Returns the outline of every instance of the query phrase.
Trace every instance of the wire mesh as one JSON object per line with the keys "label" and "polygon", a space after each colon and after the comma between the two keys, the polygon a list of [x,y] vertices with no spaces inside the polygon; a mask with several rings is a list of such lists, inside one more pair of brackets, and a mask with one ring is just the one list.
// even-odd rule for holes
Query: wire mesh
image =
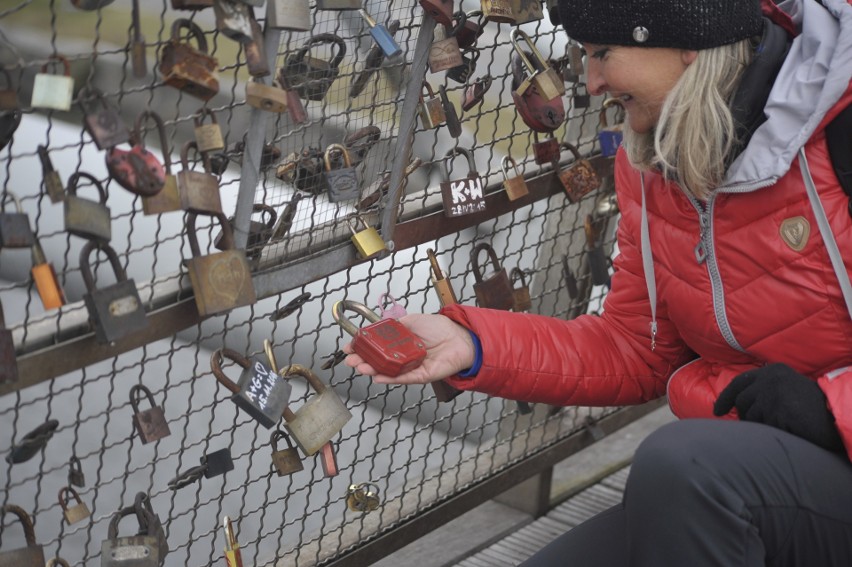
{"label": "wire mesh", "polygon": [[[246,47],[217,29],[212,10],[178,11],[165,1],[140,3],[139,20],[147,57],[147,74],[133,75],[131,3],[120,0],[89,12],[56,0],[0,1],[0,60],[21,105],[21,124],[4,151],[3,190],[17,196],[68,300],[60,309],[44,309],[31,275],[30,249],[0,251],[0,300],[18,352],[33,355],[41,372],[53,378],[20,389],[10,385],[0,400],[1,452],[10,457],[31,430],[56,419],[55,432],[37,438],[29,461],[4,464],[2,504],[18,504],[34,518],[36,539],[48,557],[62,557],[72,565],[97,564],[112,515],[145,492],[164,529],[169,549],[164,565],[211,565],[220,562],[225,539],[220,518],[227,514],[234,522],[246,565],[312,565],[330,561],[581,428],[588,415],[605,415],[609,409],[535,407],[532,414],[522,416],[514,403],[470,393],[440,405],[429,387],[380,387],[339,364],[339,348],[350,339],[330,317],[331,304],[346,297],[374,307],[386,292],[410,312],[436,312],[440,306],[431,284],[426,248],[434,249],[461,303],[476,303],[470,253],[477,243],[490,242],[506,270],[517,267],[525,272],[535,312],[565,318],[600,311],[607,287],[590,281],[583,221],[611,194],[611,178],[576,204],[557,193],[446,235],[436,232],[379,259],[333,266],[328,251],[351,248],[352,227],[372,226],[389,233],[379,222],[388,207],[397,207],[400,222],[424,219],[441,210],[442,165],[446,151],[460,146],[473,151],[473,164],[447,163],[447,178],[479,173],[487,196],[502,192],[501,158],[509,154],[528,179],[556,168],[533,161],[534,136],[516,114],[511,97],[509,25],[489,23],[478,43],[477,69],[466,83],[451,81],[444,72],[424,74],[459,109],[465,87],[486,73],[494,79],[482,103],[461,113],[462,134],[454,139],[446,127],[428,128],[419,120],[410,136],[400,130],[407,93],[425,77],[414,56],[424,21],[422,9],[414,0],[365,1],[372,16],[381,23],[400,22],[395,37],[405,55],[381,61],[355,97],[351,88],[368,66],[373,41],[358,11],[325,11],[310,3],[311,31],[282,31],[270,74],[276,77],[312,34],[336,34],[346,47],[335,79],[323,99],[306,101],[307,121],[297,124],[289,113],[270,114],[263,129],[250,130],[254,110],[245,101],[249,75]],[[172,174],[203,166],[197,154],[179,151],[193,136],[199,109],[211,109],[223,133],[224,150],[211,152],[224,212],[235,213],[246,174],[256,176],[251,203],[268,205],[274,212],[252,218],[269,229],[290,212],[292,223],[272,240],[248,246],[254,274],[271,274],[272,287],[255,304],[181,325],[179,312],[167,319],[170,330],[125,351],[91,347],[95,361],[64,371],[82,334],[90,333],[79,255],[86,241],[65,231],[64,208],[49,196],[37,147],[45,145],[63,184],[76,172],[88,172],[107,189],[112,244],[149,313],[187,300],[191,294],[184,264],[192,258],[183,211],[144,215],[142,198],[124,190],[108,173],[102,152],[82,125],[91,100],[83,87],[96,88],[129,126],[146,109],[161,114],[166,129],[165,141],[146,123],[139,132],[155,156],[170,158]],[[303,457],[304,470],[280,478],[272,467],[271,432],[227,400],[232,393],[211,371],[211,356],[225,346],[254,360],[264,360],[263,339],[269,339],[279,365],[299,364],[312,369],[343,401],[353,417],[333,440],[340,474],[328,477],[319,458]],[[160,60],[179,16],[199,25],[218,64],[219,93],[206,103],[163,83]],[[300,188],[287,165],[289,156],[306,151],[325,158],[327,148],[368,127],[378,128],[379,136],[355,162],[360,190],[358,198],[330,202],[322,175]],[[78,101],[69,111],[36,109],[29,105],[34,77],[58,53],[68,58]],[[569,118],[552,135],[571,142],[585,155],[597,154],[598,99],[578,109],[567,96]],[[143,444],[134,427],[130,390],[140,383],[148,387],[166,419],[171,435]],[[75,458],[86,482],[76,490],[92,515],[70,525],[55,494],[69,484]],[[540,51],[558,59],[569,47],[563,33],[544,20],[524,25]],[[347,508],[349,486],[368,481],[379,489],[380,508],[368,514]],[[234,469],[209,479],[196,473],[203,459],[228,448]],[[223,227],[216,218],[202,217],[197,225],[200,253],[209,254]],[[0,553],[26,545],[22,531],[7,513],[0,534]],[[416,158],[423,164],[407,176],[399,203],[392,202],[393,188],[381,182]],[[245,148],[260,137],[267,148],[259,171],[247,173]],[[104,255],[91,257],[97,288],[117,280]],[[305,380],[293,379],[292,407],[297,408],[313,397]],[[332,62],[340,44],[312,45],[308,56]],[[134,535],[138,529],[132,516],[119,523],[119,535]],[[242,368],[226,361],[223,372],[236,383]],[[79,195],[95,196],[91,183],[80,183]],[[182,475],[188,481],[174,491],[169,482]],[[331,170],[346,163],[330,151]],[[609,226],[602,244],[611,249],[613,226]],[[397,160],[400,147],[412,150],[402,164]],[[480,5],[466,0],[460,7],[469,12]],[[575,93],[585,88],[581,81],[568,87]],[[264,25],[265,10],[257,9],[257,20]]]}

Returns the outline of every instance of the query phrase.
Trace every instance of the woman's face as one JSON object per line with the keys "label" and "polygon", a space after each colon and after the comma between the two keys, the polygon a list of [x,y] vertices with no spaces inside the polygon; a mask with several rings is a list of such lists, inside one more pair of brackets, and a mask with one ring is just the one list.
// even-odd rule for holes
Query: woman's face
{"label": "woman's face", "polygon": [[650,48],[598,45],[586,43],[582,45],[586,52],[587,87],[591,95],[600,95],[607,93],[612,97],[620,99],[624,106],[629,127],[638,133],[646,133],[656,126],[664,99],[689,64],[694,61],[698,52],[671,48]]}

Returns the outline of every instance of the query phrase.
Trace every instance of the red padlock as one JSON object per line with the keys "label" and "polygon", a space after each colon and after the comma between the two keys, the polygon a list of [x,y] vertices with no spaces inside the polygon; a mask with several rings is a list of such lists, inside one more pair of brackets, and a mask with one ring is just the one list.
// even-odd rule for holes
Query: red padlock
{"label": "red padlock", "polygon": [[[382,319],[364,304],[342,299],[333,305],[332,312],[335,321],[348,333],[353,337],[352,349],[381,374],[394,377],[418,367],[423,361],[427,353],[422,341],[398,321],[394,319]],[[342,314],[346,309],[363,315],[371,324],[359,329]]]}
{"label": "red padlock", "polygon": [[153,121],[159,134],[161,147],[166,147],[167,138],[163,122],[160,116],[154,111],[146,110],[138,115],[131,138],[132,145],[130,150],[123,150],[116,147],[111,148],[106,155],[106,164],[111,177],[120,185],[132,193],[146,197],[156,196],[164,187],[166,180],[166,172],[163,164],[145,147],[142,123],[146,119]]}

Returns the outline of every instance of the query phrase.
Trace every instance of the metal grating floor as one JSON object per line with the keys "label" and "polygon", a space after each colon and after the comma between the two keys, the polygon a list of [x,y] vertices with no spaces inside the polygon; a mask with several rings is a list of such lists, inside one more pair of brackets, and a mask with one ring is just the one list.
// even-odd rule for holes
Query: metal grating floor
{"label": "metal grating floor", "polygon": [[457,567],[509,567],[518,565],[559,536],[591,517],[620,502],[630,467],[625,467],[563,502],[544,515],[504,538],[457,563]]}

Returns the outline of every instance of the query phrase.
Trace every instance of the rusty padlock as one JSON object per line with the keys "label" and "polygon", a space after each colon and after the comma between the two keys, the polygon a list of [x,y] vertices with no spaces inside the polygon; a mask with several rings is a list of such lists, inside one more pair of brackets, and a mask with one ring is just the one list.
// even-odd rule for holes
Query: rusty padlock
{"label": "rusty padlock", "polygon": [[[73,173],[68,182],[67,194],[64,200],[64,216],[66,232],[84,238],[108,242],[111,238],[111,211],[106,205],[108,194],[100,182],[89,173],[77,170]],[[95,201],[77,196],[78,185],[81,179],[88,179],[97,190],[99,195],[99,200]]]}
{"label": "rusty padlock", "polygon": [[339,433],[352,416],[345,404],[332,388],[325,385],[313,371],[306,367],[294,364],[281,369],[280,374],[288,381],[297,375],[305,378],[310,386],[316,393],[294,412],[289,407],[284,410],[285,427],[305,456],[311,456],[319,451]]}
{"label": "rusty padlock", "polygon": [[355,166],[365,159],[369,150],[381,139],[381,130],[376,126],[372,125],[368,125],[353,132],[346,134],[343,140],[343,144],[349,152],[351,164]]}
{"label": "rusty padlock", "polygon": [[[161,439],[170,435],[170,429],[162,407],[156,405],[152,392],[145,386],[140,383],[131,387],[129,394],[131,407],[133,411],[132,422],[143,445]],[[141,411],[139,405],[143,396],[147,399],[150,407]]]}
{"label": "rusty padlock", "polygon": [[603,102],[599,116],[599,123],[598,138],[601,149],[601,155],[605,157],[611,157],[615,155],[623,139],[623,123],[619,122],[611,126],[608,124],[606,112],[609,108],[617,107],[621,109],[623,115],[624,106],[620,99],[616,98],[608,98]]}
{"label": "rusty padlock", "polygon": [[[69,485],[60,489],[58,495],[58,501],[63,512],[64,517],[67,523],[71,525],[90,517],[90,512],[87,506],[82,500],[76,490]],[[69,497],[74,499],[76,504],[69,506],[68,501]]]}
{"label": "rusty padlock", "polygon": [[[42,66],[41,71],[35,75],[32,91],[31,106],[37,108],[52,109],[66,111],[71,109],[74,81],[70,73],[70,64],[64,56],[56,54],[49,57],[48,61]],[[51,61],[57,61],[61,63],[64,71],[64,75],[57,75],[46,72]]]}
{"label": "rusty padlock", "polygon": [[[307,100],[322,100],[328,92],[332,84],[339,74],[339,67],[346,52],[346,45],[343,39],[334,34],[322,33],[310,37],[299,50],[287,56],[281,74],[286,77],[287,84],[298,92],[300,97]],[[330,61],[314,57],[309,54],[311,49],[323,45],[331,45],[334,55]]]}
{"label": "rusty padlock", "polygon": [[[328,188],[328,198],[330,202],[340,202],[359,198],[360,188],[356,169],[352,165],[349,153],[345,146],[338,144],[330,144],[324,154],[326,184]],[[339,155],[342,162],[342,167],[333,167],[333,153]]]}
{"label": "rusty padlock", "polygon": [[[488,243],[479,243],[471,253],[471,267],[476,281],[473,286],[478,306],[483,307],[504,310],[510,310],[514,304],[513,288],[508,274],[505,268],[501,267],[495,251]],[[483,276],[478,259],[481,251],[486,251],[491,261],[492,271],[487,273]]]}
{"label": "rusty padlock", "polygon": [[[395,319],[382,319],[364,304],[348,300],[340,300],[333,305],[332,314],[335,321],[346,332],[353,337],[351,344],[353,351],[359,355],[380,374],[394,377],[414,369],[421,365],[427,354],[423,341]],[[371,324],[359,329],[344,315],[344,311],[354,311],[364,317]]]}
{"label": "rusty padlock", "polygon": [[130,132],[122,119],[118,109],[109,103],[101,90],[90,86],[82,90],[78,95],[80,105],[84,112],[84,128],[91,136],[99,150],[105,150],[126,142],[130,139]]}
{"label": "rusty padlock", "polygon": [[[423,129],[432,129],[437,127],[446,121],[446,115],[440,98],[436,96],[431,86],[428,82],[424,81],[421,90],[419,97],[420,102],[419,107],[419,113]],[[428,93],[428,98],[423,98],[423,91],[424,87]]]}
{"label": "rusty padlock", "polygon": [[263,28],[255,18],[253,10],[249,10],[249,20],[250,28],[252,33],[251,40],[242,44],[245,61],[247,70],[253,78],[269,76],[271,72],[266,52]]}
{"label": "rusty padlock", "polygon": [[447,26],[453,26],[454,0],[418,0],[421,6],[427,14],[428,14],[439,24]]}
{"label": "rusty padlock", "polygon": [[[225,145],[221,129],[215,114],[211,109],[204,107],[197,112],[194,117],[194,133],[196,144],[198,151],[205,153],[224,149]],[[204,124],[205,117],[210,117],[210,123]]]}
{"label": "rusty padlock", "polygon": [[[442,176],[440,186],[442,197],[444,214],[448,217],[453,217],[485,211],[486,205],[482,180],[475,168],[473,154],[467,149],[459,147],[448,150],[440,165]],[[452,161],[458,154],[466,157],[469,169],[467,175],[462,178],[451,180],[447,168],[446,162],[448,158]]]}
{"label": "rusty padlock", "polygon": [[[292,387],[289,382],[276,373],[274,369],[257,360],[253,361],[231,349],[222,348],[215,351],[211,357],[211,370],[217,381],[224,386],[232,393],[231,401],[264,427],[270,429],[278,423],[289,403]],[[236,384],[223,373],[222,364],[224,359],[230,360],[242,368],[239,380]]]}
{"label": "rusty padlock", "polygon": [[[0,248],[29,248],[33,246],[35,242],[35,237],[31,229],[29,217],[24,211],[20,201],[16,195],[7,190],[3,194],[0,200]],[[7,213],[5,209],[7,200],[13,201],[16,211]]]}
{"label": "rusty padlock", "polygon": [[[503,186],[510,202],[525,196],[529,193],[528,187],[523,176],[518,170],[516,162],[511,156],[507,155],[502,158],[501,163],[501,169],[504,177]],[[508,170],[508,164],[511,164],[515,175],[510,177]]]}
{"label": "rusty padlock", "polygon": [[484,100],[484,96],[491,86],[493,82],[493,78],[489,74],[479,78],[465,88],[462,101],[462,107],[463,111],[469,111]]}
{"label": "rusty padlock", "polygon": [[[133,279],[128,278],[115,250],[106,243],[90,240],[81,249],[79,262],[80,270],[87,292],[83,297],[98,343],[108,344],[147,328],[148,322],[145,310]],[[109,286],[96,288],[90,262],[91,253],[99,250],[106,254],[117,282]]]}
{"label": "rusty padlock", "polygon": [[513,302],[512,311],[519,312],[528,311],[532,306],[530,291],[525,279],[525,271],[515,266],[510,273],[510,280],[513,285],[516,280],[520,281],[519,287],[513,287]]}
{"label": "rusty padlock", "polygon": [[517,87],[528,80],[523,68],[523,64],[519,54],[515,53],[512,56],[512,98],[518,112],[525,124],[535,131],[544,133],[548,133],[557,129],[565,121],[565,110],[562,97],[557,97],[549,101],[540,95],[538,88],[534,85],[530,86],[522,95],[517,92]]}
{"label": "rusty padlock", "polygon": [[42,170],[45,189],[52,203],[57,203],[63,201],[65,196],[65,192],[64,185],[58,173],[54,168],[50,159],[46,146],[40,145],[36,149],[42,166]]}
{"label": "rusty padlock", "polygon": [[[461,49],[467,49],[471,48],[475,45],[477,40],[484,32],[484,25],[483,14],[481,10],[474,10],[465,14],[464,24],[453,34],[457,37],[458,44]],[[458,17],[459,12],[455,12],[454,17]]]}
{"label": "rusty padlock", "polygon": [[428,56],[428,64],[431,72],[435,73],[456,67],[463,63],[462,56],[456,37],[453,34],[446,26],[438,25],[435,28],[433,44],[431,44]]}
{"label": "rusty padlock", "polygon": [[9,551],[4,551],[0,550],[0,565],[7,567],[41,567],[45,564],[45,560],[43,546],[36,543],[35,530],[30,516],[19,506],[12,504],[5,504],[0,509],[0,517],[10,513],[16,515],[23,526],[26,545],[25,547]]}
{"label": "rusty padlock", "polygon": [[166,172],[163,165],[152,152],[148,151],[144,142],[143,121],[147,119],[151,120],[155,123],[161,142],[166,139],[165,129],[162,120],[158,114],[152,111],[147,110],[142,112],[137,116],[134,127],[130,150],[123,150],[117,147],[111,148],[106,155],[106,166],[112,178],[121,186],[132,193],[144,197],[153,197],[162,191],[166,182]]}
{"label": "rusty padlock", "polygon": [[6,328],[5,319],[2,303],[0,303],[0,384],[12,383],[17,381],[19,377],[18,372],[15,348],[12,331]]}
{"label": "rusty padlock", "polygon": [[326,180],[324,173],[324,154],[317,148],[310,146],[299,151],[291,153],[282,160],[276,168],[276,177],[293,185],[298,190],[317,195],[327,189]]}
{"label": "rusty padlock", "polygon": [[269,242],[276,242],[283,239],[292,226],[295,219],[299,201],[303,198],[299,192],[294,192],[291,198],[285,206],[284,210],[278,217],[277,221],[273,227],[269,238]]}
{"label": "rusty padlock", "polygon": [[544,165],[553,164],[559,160],[560,152],[559,142],[551,134],[547,139],[540,141],[538,136],[538,132],[534,130],[534,140],[532,145],[535,163],[539,165]]}
{"label": "rusty padlock", "polygon": [[239,307],[253,304],[257,300],[245,251],[235,249],[232,230],[223,212],[213,215],[220,223],[223,234],[224,251],[202,256],[196,229],[196,213],[191,212],[186,215],[186,228],[192,257],[186,263],[199,314],[203,316],[218,314]]}
{"label": "rusty padlock", "polygon": [[[298,451],[285,431],[278,429],[272,432],[270,441],[272,448],[272,462],[278,476],[287,476],[304,469],[304,467]],[[278,449],[278,440],[284,439],[287,445],[287,449]]]}
{"label": "rusty padlock", "polygon": [[559,179],[565,190],[569,201],[573,203],[578,201],[585,195],[599,188],[602,183],[590,161],[582,157],[577,148],[568,142],[562,142],[559,149],[567,149],[574,155],[574,161],[567,167],[561,169],[558,173]]}
{"label": "rusty padlock", "polygon": [[197,151],[197,147],[195,141],[186,141],[182,147],[180,156],[182,169],[177,175],[176,181],[182,209],[192,213],[210,215],[223,214],[218,180],[216,176],[210,173],[211,169],[209,158],[206,154],[199,152],[201,156],[204,172],[193,171],[189,167],[189,149]]}
{"label": "rusty padlock", "polygon": [[[170,39],[163,48],[159,67],[164,83],[203,100],[209,100],[219,91],[218,68],[218,62],[216,58],[209,55],[206,39],[204,33],[198,25],[187,19],[181,18],[172,23]],[[180,34],[181,30],[187,30],[190,37],[195,39],[198,47],[194,47],[187,41],[181,41]]]}

